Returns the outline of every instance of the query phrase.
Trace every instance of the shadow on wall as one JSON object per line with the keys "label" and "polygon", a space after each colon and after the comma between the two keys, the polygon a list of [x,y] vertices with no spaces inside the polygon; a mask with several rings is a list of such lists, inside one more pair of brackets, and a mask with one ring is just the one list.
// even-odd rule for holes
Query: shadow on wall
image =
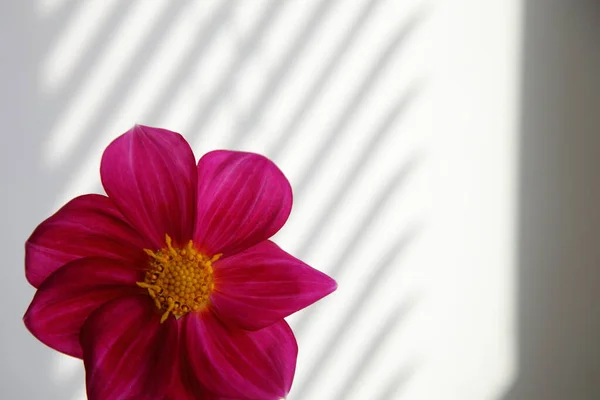
{"label": "shadow on wall", "polygon": [[[54,211],[51,207],[65,188],[73,174],[99,143],[97,134],[103,130],[139,77],[139,65],[144,65],[154,55],[155,45],[171,28],[178,15],[185,11],[185,2],[173,2],[153,23],[152,28],[132,57],[135,62],[126,66],[86,124],[83,137],[57,169],[50,170],[43,165],[45,143],[58,118],[72,103],[81,87],[87,82],[114,35],[137,2],[118,2],[88,47],[82,50],[81,59],[56,93],[48,94],[38,85],[40,70],[48,52],[85,3],[64,0],[52,14],[40,19],[32,5],[26,2],[4,2],[0,15],[3,28],[12,35],[0,35],[1,51],[12,56],[2,63],[3,77],[11,77],[5,83],[0,108],[3,113],[3,154],[0,158],[3,196],[0,205],[7,211],[1,232],[5,265],[3,299],[0,303],[3,327],[0,331],[0,386],[3,398],[62,400],[73,398],[83,381],[79,375],[57,380],[54,350],[47,349],[27,332],[21,319],[35,291],[24,280],[23,266],[23,244],[36,225]],[[288,77],[296,59],[310,41],[315,40],[314,33],[338,0],[327,0],[318,7],[298,36],[293,39],[269,83],[260,94],[251,118],[244,120],[234,138],[233,147],[244,141],[243,133],[255,126],[263,108],[273,101],[280,86]],[[185,82],[186,78],[204,55],[209,44],[228,23],[233,1],[224,0],[213,13],[213,18],[199,34],[200,38],[182,60],[176,73],[149,107],[149,115],[159,115],[164,106]],[[256,31],[246,37],[232,66],[192,125],[191,134],[197,135],[206,117],[235,83],[238,74],[268,28],[278,17],[285,2],[272,1],[259,19]],[[373,60],[373,67],[365,77],[356,96],[345,107],[346,112],[326,142],[332,146],[339,140],[353,113],[357,112],[387,66],[389,58],[400,49],[422,15],[417,15],[406,25],[400,27],[379,59]],[[379,0],[369,0],[360,16],[327,63],[306,98],[295,108],[289,131],[295,131],[303,116],[340,65],[339,61],[353,44]],[[355,164],[348,179],[355,178],[362,164],[369,162],[369,155],[391,131],[396,120],[403,115],[421,88],[416,85],[409,92],[400,94],[386,116],[374,129],[372,142]],[[391,185],[374,200],[369,215],[376,215],[377,208],[388,201],[392,192],[400,189],[406,177],[419,162],[416,158],[399,167]],[[380,279],[384,274],[384,269],[409,242],[416,232],[408,230],[390,250],[382,263]],[[403,380],[411,374],[411,365],[399,372],[399,380],[386,388],[386,393],[397,393]],[[395,326],[413,304],[405,304],[389,317],[388,326]],[[366,219],[352,236],[348,247],[354,247],[370,223]],[[302,179],[298,194],[318,172],[316,164]],[[288,139],[281,137],[271,152],[278,153],[288,145]],[[342,255],[336,264],[338,270],[343,269],[344,259]],[[302,253],[309,252],[312,244],[308,242],[303,245]],[[345,193],[343,188],[334,198],[344,197]],[[360,368],[353,376],[362,375]]]}
{"label": "shadow on wall", "polygon": [[520,240],[518,282],[518,343],[519,357],[515,382],[503,400],[583,400],[600,399],[600,311],[600,178],[600,63],[600,6],[598,2],[550,0],[544,1],[525,0],[524,61],[520,193]]}
{"label": "shadow on wall", "polygon": [[[47,50],[72,16],[76,7],[65,7],[59,11],[46,23],[40,23],[31,2],[3,2],[0,11],[1,26],[6,33],[0,36],[0,47],[3,55],[1,80],[3,80],[1,102],[3,131],[0,135],[2,142],[2,153],[0,169],[2,196],[0,202],[3,212],[2,228],[0,232],[3,258],[3,289],[1,294],[0,309],[2,324],[0,331],[0,397],[6,399],[36,399],[63,400],[72,398],[75,394],[74,390],[81,384],[81,376],[65,378],[58,386],[54,362],[55,353],[33,338],[25,328],[21,319],[33,295],[34,291],[24,279],[23,260],[24,242],[38,223],[51,212],[50,207],[60,193],[61,187],[68,178],[68,170],[57,173],[46,171],[41,163],[43,144],[51,127],[53,118],[65,105],[68,100],[66,94],[50,103],[39,91],[38,80],[39,69]],[[80,72],[76,71],[72,78],[76,83]],[[102,44],[97,41],[93,46],[98,47]],[[93,55],[86,62],[93,63]]]}
{"label": "shadow on wall", "polygon": [[[388,278],[391,270],[398,267],[398,259],[408,247],[418,233],[417,228],[401,234],[398,238],[380,259],[373,268],[373,273],[370,278],[365,284],[363,290],[355,296],[355,300],[349,307],[341,322],[332,335],[325,340],[324,351],[313,361],[303,385],[294,391],[294,395],[298,400],[307,398],[305,393],[310,392],[316,379],[331,360],[341,344],[346,334],[356,328],[356,322],[353,317],[363,312],[368,302],[368,298],[373,287],[377,287]],[[364,352],[365,356],[357,365],[356,369],[348,373],[342,386],[344,389],[334,400],[342,400],[350,394],[359,378],[372,366],[372,357],[377,353],[377,349],[385,343],[386,336],[395,331],[395,327],[401,323],[416,303],[418,299],[410,298],[402,302],[389,315],[376,337],[370,339],[368,350]],[[301,335],[311,314],[296,325],[295,334]],[[351,241],[343,254],[352,253],[352,249],[356,248],[356,244]],[[333,270],[339,271],[344,266],[344,262],[336,262]],[[395,391],[400,389],[394,386]]]}

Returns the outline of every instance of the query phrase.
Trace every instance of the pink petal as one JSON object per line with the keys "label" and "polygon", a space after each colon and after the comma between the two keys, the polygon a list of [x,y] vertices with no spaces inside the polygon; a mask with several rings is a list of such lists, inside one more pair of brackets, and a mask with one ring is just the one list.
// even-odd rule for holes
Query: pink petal
{"label": "pink petal", "polygon": [[82,358],[83,353],[79,341],[79,334],[82,326],[90,314],[107,302],[116,298],[137,293],[142,289],[135,287],[135,281],[140,279],[140,271],[121,261],[98,258],[82,258],[71,262],[58,270],[47,278],[42,284],[38,290],[24,317],[25,324],[35,337],[47,345],[57,350],[75,357]]}
{"label": "pink petal", "polygon": [[176,372],[176,358],[178,346],[177,324],[175,318],[168,318],[163,324],[159,324],[159,313],[148,295],[125,297],[111,301],[92,314],[83,326],[80,338],[84,353],[84,363],[86,370],[87,395],[90,400],[161,399],[166,393]]}
{"label": "pink petal", "polygon": [[208,254],[224,253],[226,256],[246,249],[270,237],[280,229],[288,218],[292,204],[292,191],[289,183],[281,171],[268,159],[258,154],[221,150],[208,153],[201,158],[198,164],[198,188],[197,197],[198,201],[194,240],[198,247]]}
{"label": "pink petal", "polygon": [[103,185],[107,193],[128,220],[139,232],[152,241],[154,249],[164,247],[165,234],[169,234],[176,242],[183,243],[191,239],[194,225],[196,182],[195,160],[190,146],[180,134],[166,130],[137,125],[110,144],[103,154],[101,165],[101,176]]}
{"label": "pink petal", "polygon": [[214,268],[215,290],[211,297],[211,302],[220,319],[234,324],[244,329],[253,330],[263,328],[313,303],[334,291],[337,286],[336,282],[324,273],[314,269],[280,249],[277,245],[269,241],[264,241],[247,250],[216,262]]}
{"label": "pink petal", "polygon": [[216,395],[209,391],[200,384],[193,374],[189,367],[185,363],[185,366],[180,367],[177,373],[174,374],[173,380],[171,385],[165,396],[162,400],[234,400],[232,399],[227,399]]}
{"label": "pink petal", "polygon": [[145,260],[147,256],[143,253],[142,249],[147,246],[139,235],[131,228],[113,203],[108,197],[94,194],[90,194],[75,198],[38,226],[26,243],[25,261],[26,277],[33,286],[38,287],[52,273],[67,262],[80,258],[97,256],[122,260],[126,260],[133,264]]}
{"label": "pink petal", "polygon": [[184,350],[184,356],[193,372],[202,384],[211,391],[227,398],[254,400],[273,400],[285,397],[291,387],[295,371],[297,352],[297,345],[293,334],[286,322],[282,320],[264,329],[252,332],[225,327],[210,311],[198,314],[189,314],[181,319],[182,346]]}

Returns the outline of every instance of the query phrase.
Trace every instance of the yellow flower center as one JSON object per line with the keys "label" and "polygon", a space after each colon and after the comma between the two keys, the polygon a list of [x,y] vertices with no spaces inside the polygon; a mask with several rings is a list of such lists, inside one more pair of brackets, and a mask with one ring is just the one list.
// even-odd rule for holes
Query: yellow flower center
{"label": "yellow flower center", "polygon": [[144,282],[136,282],[138,286],[147,289],[158,309],[162,311],[161,324],[165,321],[170,314],[180,317],[191,311],[199,311],[208,304],[209,297],[214,288],[212,263],[219,259],[221,254],[210,257],[199,252],[195,249],[191,239],[186,246],[182,248],[173,247],[171,238],[166,234],[166,247],[155,252],[148,249],[143,250],[151,257],[150,267],[146,273]]}

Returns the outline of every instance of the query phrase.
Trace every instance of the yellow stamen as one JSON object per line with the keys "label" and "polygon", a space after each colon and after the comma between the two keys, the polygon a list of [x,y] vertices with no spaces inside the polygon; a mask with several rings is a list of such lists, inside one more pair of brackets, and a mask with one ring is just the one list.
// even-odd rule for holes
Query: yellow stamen
{"label": "yellow stamen", "polygon": [[161,317],[160,322],[162,323],[166,320],[168,316],[172,311],[175,307],[175,303],[173,299],[170,297],[166,300],[168,300],[168,306],[166,310]]}
{"label": "yellow stamen", "polygon": [[144,288],[160,293],[160,292],[162,289],[160,286],[156,285],[149,284],[145,282],[136,282],[137,286]]}
{"label": "yellow stamen", "polygon": [[178,318],[191,311],[198,311],[204,309],[209,301],[210,294],[214,290],[213,269],[212,264],[220,258],[223,254],[216,254],[211,257],[201,253],[194,247],[193,241],[189,241],[185,246],[181,248],[174,246],[170,236],[166,235],[165,241],[166,247],[156,251],[143,249],[150,258],[144,281],[135,283],[140,287],[146,289],[157,307],[162,313],[160,320],[162,324],[171,314]]}

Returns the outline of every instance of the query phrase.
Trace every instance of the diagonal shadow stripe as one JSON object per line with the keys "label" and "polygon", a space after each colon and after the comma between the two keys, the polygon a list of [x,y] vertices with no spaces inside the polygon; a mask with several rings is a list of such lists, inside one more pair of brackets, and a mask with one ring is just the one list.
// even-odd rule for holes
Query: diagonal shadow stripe
{"label": "diagonal shadow stripe", "polygon": [[136,81],[136,79],[139,75],[139,66],[147,64],[153,53],[157,42],[169,31],[177,15],[183,10],[186,2],[175,2],[173,6],[167,8],[166,12],[160,14],[152,29],[148,35],[143,39],[132,58],[133,62],[128,65],[119,77],[115,77],[117,83],[113,83],[113,88],[104,98],[96,110],[91,120],[87,125],[85,131],[80,133],[82,136],[70,153],[80,157],[69,165],[61,168],[63,173],[71,169],[76,165],[81,165],[83,161],[87,158],[87,153],[83,148],[84,146],[89,149],[91,144],[89,140],[85,140],[84,135],[95,132],[100,132],[102,128],[106,125],[109,119],[107,117],[119,109],[120,102]]}
{"label": "diagonal shadow stripe", "polygon": [[[35,10],[36,16],[44,19],[44,20],[57,17],[57,15],[74,8],[72,4],[77,2],[74,0],[64,0],[57,5],[56,3],[52,4],[54,2],[47,0],[39,0],[35,1],[37,9],[39,10]],[[51,10],[49,14],[47,9],[43,11],[41,10],[49,6]],[[31,8],[30,3],[34,3],[33,1],[29,1],[28,4]],[[43,4],[45,3],[51,3],[49,4]],[[42,13],[42,16],[38,15]]]}
{"label": "diagonal shadow stripe", "polygon": [[413,15],[406,24],[401,27],[392,38],[380,56],[374,62],[370,70],[365,76],[353,98],[348,102],[345,108],[331,130],[332,134],[330,134],[315,153],[313,160],[304,175],[300,177],[296,185],[296,191],[298,197],[304,195],[305,190],[313,176],[321,169],[333,145],[342,138],[344,133],[353,120],[365,99],[370,93],[378,82],[382,74],[402,44],[404,44],[409,35],[415,28],[422,17],[420,13]]}
{"label": "diagonal shadow stripe", "polygon": [[296,107],[296,111],[286,126],[281,131],[283,133],[267,153],[274,159],[285,150],[299,127],[302,120],[307,113],[317,101],[326,86],[327,83],[339,67],[344,57],[359,36],[364,26],[371,16],[374,10],[381,0],[372,0],[367,2],[349,29],[349,33],[333,52],[326,65],[307,93],[299,103],[300,105]]}
{"label": "diagonal shadow stripe", "polygon": [[265,7],[266,11],[255,25],[256,27],[246,40],[241,44],[240,49],[234,61],[233,61],[224,77],[212,92],[208,96],[209,100],[198,112],[188,127],[188,138],[191,143],[200,135],[204,125],[215,112],[220,103],[226,99],[233,86],[236,82],[237,76],[240,72],[243,66],[259,45],[266,32],[275,22],[286,3],[285,1],[272,0]]}
{"label": "diagonal shadow stripe", "polygon": [[58,173],[64,174],[70,173],[80,165],[84,165],[89,156],[89,153],[95,148],[99,146],[104,138],[95,138],[96,140],[86,140],[83,135],[102,131],[111,119],[107,117],[111,115],[118,109],[122,99],[125,98],[124,94],[128,92],[135,83],[136,79],[139,75],[138,66],[147,64],[148,60],[152,57],[155,49],[155,45],[166,33],[171,27],[175,19],[175,16],[183,10],[186,2],[175,2],[173,6],[169,7],[166,12],[160,15],[149,34],[143,40],[132,59],[136,61],[127,66],[127,67],[118,78],[111,91],[102,101],[91,120],[86,126],[81,138],[70,152],[72,156],[69,161],[60,166]]}
{"label": "diagonal shadow stripe", "polygon": [[[98,32],[87,48],[80,50],[85,53],[80,57],[80,61],[73,69],[64,83],[54,93],[45,93],[39,90],[39,100],[42,105],[36,108],[41,110],[46,126],[50,126],[54,125],[64,110],[73,100],[77,92],[77,88],[81,87],[89,78],[92,72],[93,67],[98,64],[101,56],[106,53],[110,42],[107,38],[119,27],[135,3],[135,1],[129,1],[125,2],[119,2],[107,19],[107,21]],[[70,17],[74,14],[77,9],[76,7],[68,7],[65,11],[69,11]],[[56,24],[62,28],[71,22],[64,20]],[[83,2],[77,3],[79,7],[83,6]],[[69,20],[72,18],[64,18]],[[47,53],[44,57],[48,57]]]}
{"label": "diagonal shadow stripe", "polygon": [[352,161],[352,166],[348,168],[342,183],[338,185],[338,189],[327,204],[322,210],[311,227],[308,230],[310,234],[305,242],[301,244],[297,252],[298,256],[301,258],[305,256],[319,240],[320,236],[330,220],[335,216],[338,205],[345,198],[352,187],[353,182],[358,179],[365,167],[376,153],[376,150],[386,141],[382,140],[387,137],[395,123],[405,112],[407,108],[414,100],[418,92],[418,88],[413,85],[404,96],[400,97],[390,109],[379,125],[374,131],[369,142],[362,152],[360,157]]}
{"label": "diagonal shadow stripe", "polygon": [[299,35],[297,35],[286,54],[266,83],[253,105],[252,109],[247,113],[248,117],[241,122],[236,132],[232,137],[228,147],[239,144],[244,134],[251,131],[274,97],[281,85],[289,75],[290,70],[296,65],[298,60],[318,30],[320,25],[325,21],[333,6],[339,0],[323,0],[308,20],[308,22]]}
{"label": "diagonal shadow stripe", "polygon": [[394,373],[394,378],[390,380],[381,393],[377,398],[377,400],[385,400],[398,399],[398,396],[401,391],[415,374],[418,366],[414,362],[402,368],[395,374]]}
{"label": "diagonal shadow stripe", "polygon": [[147,111],[144,111],[144,120],[150,120],[159,121],[163,119],[166,109],[165,105],[172,99],[176,97],[177,93],[184,87],[188,79],[193,73],[195,68],[205,56],[205,51],[215,36],[224,26],[230,15],[233,2],[233,0],[225,0],[214,14],[207,25],[198,33],[197,40],[194,40],[192,48],[187,52],[179,62],[180,67],[178,73],[173,75],[165,86],[163,93],[159,94],[153,104]]}
{"label": "diagonal shadow stripe", "polygon": [[[348,241],[346,245],[334,263],[332,268],[328,271],[329,275],[335,277],[343,273],[347,266],[349,261],[359,249],[361,240],[366,232],[368,232],[374,222],[382,213],[387,205],[393,198],[395,193],[401,190],[407,179],[414,170],[420,161],[419,156],[415,156],[403,164],[393,176],[388,181],[388,182],[377,196],[373,199],[368,210],[363,217],[355,230],[353,235]],[[297,323],[298,330],[301,327],[302,323]],[[311,314],[309,309],[304,315]]]}
{"label": "diagonal shadow stripe", "polygon": [[[226,25],[226,21],[230,17],[233,0],[225,0],[214,13],[210,21],[200,32],[201,40],[194,41],[194,45],[180,64],[180,69],[177,74],[173,74],[169,82],[163,86],[163,94],[157,94],[157,98],[150,107],[150,111],[143,114],[153,117],[155,112],[158,116],[166,109],[165,104],[174,97],[179,88],[184,85],[192,70],[204,55],[207,47],[221,29]],[[78,154],[74,160],[65,164],[63,170],[73,171],[77,165],[82,165],[88,156],[83,149],[84,142],[88,145],[87,150],[91,151],[96,147],[104,146],[104,138],[98,137],[95,142],[89,142],[81,141],[79,147],[73,152]],[[85,129],[91,132],[99,132],[107,126],[108,117],[114,111],[103,108]],[[123,95],[128,91],[130,87],[123,87],[111,97],[117,105],[113,105],[113,109],[118,108],[119,101],[127,98]],[[136,82],[139,73],[131,66],[125,74],[126,78],[121,79],[130,82]],[[138,64],[151,57],[154,49],[150,48],[146,51],[139,51],[138,53],[146,55]],[[102,187],[98,182],[92,190],[96,192],[103,192]],[[162,17],[161,21],[166,20]]]}
{"label": "diagonal shadow stripe", "polygon": [[347,376],[342,390],[333,400],[345,400],[349,395],[357,386],[365,372],[372,368],[373,364],[376,359],[376,355],[379,353],[386,343],[386,341],[404,319],[408,313],[414,306],[414,300],[404,303],[402,303],[393,310],[389,315],[385,323],[380,329],[377,335],[372,338],[363,358]]}
{"label": "diagonal shadow stripe", "polygon": [[[104,23],[88,46],[79,50],[79,55],[80,62],[73,68],[65,82],[66,83],[50,96],[56,98],[61,98],[65,103],[69,103],[74,96],[77,88],[90,77],[93,66],[97,65],[102,55],[106,54],[108,46],[112,43],[108,39],[116,31],[135,4],[135,0],[127,2],[118,2],[110,13],[106,18],[106,23]],[[77,5],[81,8],[85,3],[80,1]]]}
{"label": "diagonal shadow stripe", "polygon": [[[347,269],[350,261],[354,255],[360,248],[360,242],[373,223],[380,215],[389,201],[393,198],[393,194],[399,190],[403,185],[407,177],[415,167],[417,162],[414,158],[401,167],[398,172],[389,180],[389,184],[386,187],[372,203],[370,208],[361,221],[354,234],[347,243],[337,259],[333,264],[332,270],[328,271],[329,275],[335,278],[342,274],[345,269]],[[305,310],[296,322],[294,331],[299,338],[304,333],[314,314],[318,308],[313,307]]]}
{"label": "diagonal shadow stripe", "polygon": [[43,49],[47,50],[50,43],[54,43],[58,35],[62,32],[64,27],[72,22],[72,20],[78,8],[71,6],[66,6],[68,2],[67,0],[63,6],[54,10],[51,16],[46,16],[35,15],[35,11],[31,8],[28,9],[29,18],[31,19],[30,23],[35,24],[41,36],[35,38],[42,41],[45,45]]}
{"label": "diagonal shadow stripe", "polygon": [[[395,262],[415,237],[418,231],[413,227],[400,236],[389,248],[381,259],[377,263],[371,276],[365,283],[361,292],[354,296],[354,300],[347,310],[341,322],[333,333],[326,340],[323,353],[315,360],[306,379],[304,384],[296,393],[297,399],[302,399],[302,395],[309,391],[316,379],[323,371],[328,360],[332,358],[347,332],[351,331],[352,325],[356,323],[354,317],[364,312],[368,303],[368,298],[373,294],[373,289],[379,286],[387,279],[392,268],[396,267]],[[296,327],[295,331],[296,335],[301,336],[300,328]]]}

